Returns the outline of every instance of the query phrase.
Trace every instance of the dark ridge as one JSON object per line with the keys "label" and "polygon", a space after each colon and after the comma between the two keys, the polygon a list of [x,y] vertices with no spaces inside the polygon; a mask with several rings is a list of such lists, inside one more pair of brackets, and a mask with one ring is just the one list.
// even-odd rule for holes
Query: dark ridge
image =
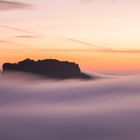
{"label": "dark ridge", "polygon": [[11,64],[13,63],[7,63],[3,64],[3,73],[9,72],[13,71],[24,72],[35,74],[36,74],[50,78],[57,79],[71,79],[75,78],[86,79],[92,79],[92,77],[87,74],[86,74],[82,72],[81,71],[78,64],[71,62],[65,61],[61,61],[54,59],[48,59],[35,61],[30,59],[26,59],[17,63]]}

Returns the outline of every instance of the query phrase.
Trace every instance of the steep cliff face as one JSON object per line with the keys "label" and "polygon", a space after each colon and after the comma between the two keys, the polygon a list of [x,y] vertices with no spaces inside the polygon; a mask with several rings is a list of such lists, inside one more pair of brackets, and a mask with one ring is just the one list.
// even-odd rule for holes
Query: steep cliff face
{"label": "steep cliff face", "polygon": [[80,69],[78,64],[66,61],[60,61],[55,59],[51,59],[41,60],[35,61],[30,59],[26,59],[24,60],[14,64],[10,63],[7,63],[3,64],[3,72],[16,71],[22,72],[26,72],[40,75],[45,76],[49,78],[63,79],[78,78],[88,79],[92,78],[88,75],[84,73],[82,73]]}

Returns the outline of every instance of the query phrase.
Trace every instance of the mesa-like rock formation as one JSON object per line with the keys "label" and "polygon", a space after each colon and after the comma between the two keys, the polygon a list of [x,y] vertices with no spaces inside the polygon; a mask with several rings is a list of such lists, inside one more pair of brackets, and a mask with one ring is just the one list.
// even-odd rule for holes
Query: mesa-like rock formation
{"label": "mesa-like rock formation", "polygon": [[61,61],[54,59],[48,59],[35,61],[30,59],[26,59],[17,63],[7,63],[3,64],[3,73],[9,72],[13,71],[24,72],[35,74],[41,75],[49,78],[58,79],[70,79],[74,78],[87,79],[91,79],[92,77],[84,73],[82,73],[80,69],[78,64],[71,62],[65,61]]}

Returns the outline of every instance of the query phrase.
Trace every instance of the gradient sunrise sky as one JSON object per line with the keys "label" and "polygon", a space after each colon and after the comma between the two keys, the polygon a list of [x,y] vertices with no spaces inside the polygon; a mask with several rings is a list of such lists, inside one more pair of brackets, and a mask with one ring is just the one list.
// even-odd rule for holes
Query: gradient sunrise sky
{"label": "gradient sunrise sky", "polygon": [[8,0],[0,0],[0,65],[5,62],[16,62],[22,59],[29,58],[37,59],[52,58],[56,58],[61,60],[65,60],[74,61],[80,64],[81,68],[85,70],[91,70],[99,72],[114,71],[140,71],[140,4],[140,0],[24,0],[20,1]]}

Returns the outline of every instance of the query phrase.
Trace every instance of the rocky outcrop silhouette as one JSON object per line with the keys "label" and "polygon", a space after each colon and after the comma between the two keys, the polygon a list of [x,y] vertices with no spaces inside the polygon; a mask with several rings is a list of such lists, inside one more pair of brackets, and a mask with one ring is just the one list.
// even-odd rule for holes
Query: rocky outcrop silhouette
{"label": "rocky outcrop silhouette", "polygon": [[91,79],[92,77],[84,73],[82,73],[80,69],[78,64],[71,62],[65,61],[61,61],[54,59],[48,59],[35,61],[30,59],[26,59],[17,63],[11,64],[13,63],[7,63],[3,64],[3,73],[14,71],[22,72],[26,72],[34,74],[36,74],[48,77],[48,78],[61,79],[82,78],[80,79]]}

